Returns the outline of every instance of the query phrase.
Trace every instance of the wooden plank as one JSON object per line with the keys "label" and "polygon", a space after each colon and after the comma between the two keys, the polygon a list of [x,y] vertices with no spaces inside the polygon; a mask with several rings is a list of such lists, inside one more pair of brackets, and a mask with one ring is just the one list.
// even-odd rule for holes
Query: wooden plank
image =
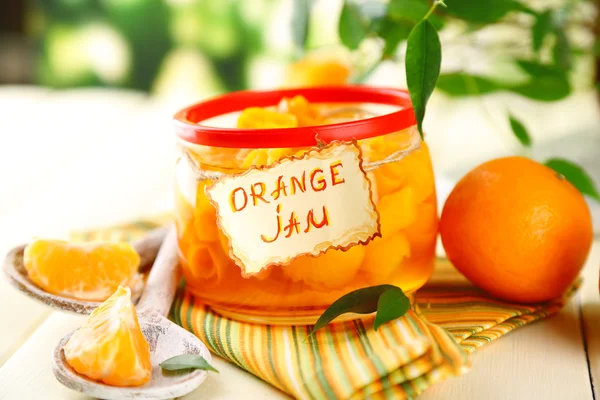
{"label": "wooden plank", "polygon": [[426,400],[451,399],[471,400],[481,400],[529,399],[538,398],[548,400],[579,399],[593,399],[589,376],[580,317],[580,302],[583,301],[588,329],[588,353],[594,367],[596,382],[600,379],[600,304],[598,300],[598,266],[600,262],[600,243],[596,242],[584,270],[586,282],[584,289],[557,315],[547,320],[541,321],[519,329],[485,346],[474,353],[472,357],[472,370],[466,375],[443,382],[427,390],[419,399]]}
{"label": "wooden plank", "polygon": [[[28,297],[9,284],[1,270],[0,273],[0,319],[3,329],[0,329],[0,366],[17,350],[47,317],[51,312],[50,308]],[[27,233],[34,221],[26,218],[25,210],[16,209],[10,216],[0,219],[0,227],[11,227],[0,233],[0,262],[3,262],[5,254],[14,246],[26,242],[29,237]],[[23,218],[30,222],[17,223]],[[9,330],[3,327],[10,327]]]}
{"label": "wooden plank", "polygon": [[590,376],[596,398],[600,398],[600,306],[599,283],[600,257],[600,239],[593,247],[584,272],[584,284],[581,294],[582,301],[581,312],[583,327],[583,331],[585,336]]}
{"label": "wooden plank", "polygon": [[0,329],[0,366],[15,352],[40,325],[47,317],[51,313],[50,309],[18,292],[4,280],[0,280],[0,302],[3,306],[0,309],[0,321],[2,321],[2,329]]}
{"label": "wooden plank", "polygon": [[194,400],[217,399],[230,400],[249,399],[256,400],[265,399],[272,400],[292,398],[251,374],[217,356],[213,356],[213,363],[215,368],[219,370],[219,374],[211,374],[207,380],[197,389],[193,392],[181,398],[181,400]]}
{"label": "wooden plank", "polygon": [[0,400],[25,399],[46,399],[51,400],[55,399],[74,400],[84,399],[85,397],[64,387],[55,379],[51,370],[51,361],[52,351],[57,342],[67,333],[80,325],[85,317],[79,315],[54,312],[48,318],[30,338],[0,369]]}

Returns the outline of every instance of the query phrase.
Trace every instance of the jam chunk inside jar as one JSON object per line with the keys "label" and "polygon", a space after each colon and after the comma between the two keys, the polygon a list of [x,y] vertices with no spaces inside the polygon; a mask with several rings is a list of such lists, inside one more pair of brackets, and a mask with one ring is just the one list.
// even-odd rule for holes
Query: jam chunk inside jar
{"label": "jam chunk inside jar", "polygon": [[[349,86],[334,88],[317,88],[259,92],[236,92],[186,108],[176,115],[176,126],[181,152],[176,168],[176,218],[180,260],[188,291],[217,312],[236,319],[273,324],[313,323],[332,302],[348,292],[365,287],[384,284],[396,285],[409,295],[425,284],[433,270],[438,220],[433,172],[428,149],[418,133],[408,94],[401,90]],[[217,210],[206,191],[213,183],[224,177],[242,174],[249,169],[268,167],[290,157],[302,158],[309,151],[325,146],[332,142],[354,142],[360,149],[363,170],[370,184],[370,196],[379,217],[379,234],[371,240],[341,249],[330,248],[318,256],[301,255],[286,263],[271,265],[256,274],[247,276],[236,262],[229,238],[218,223]],[[315,178],[320,185],[335,184],[336,169],[329,169]],[[349,200],[344,198],[327,198],[328,205],[343,211]],[[264,231],[277,232],[277,224],[274,218],[264,220]],[[324,220],[325,214],[319,210],[313,216],[313,227]],[[304,215],[297,233],[310,222]],[[287,182],[287,189],[301,182]]]}

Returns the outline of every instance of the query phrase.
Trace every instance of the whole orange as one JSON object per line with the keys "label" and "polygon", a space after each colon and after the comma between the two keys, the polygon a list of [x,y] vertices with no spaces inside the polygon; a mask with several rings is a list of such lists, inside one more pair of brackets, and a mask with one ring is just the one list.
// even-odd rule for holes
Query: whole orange
{"label": "whole orange", "polygon": [[577,189],[562,176],[544,165],[523,157],[506,157],[487,162],[473,169],[458,182],[445,203],[440,221],[441,238],[449,260],[473,283],[496,297],[511,301],[528,303],[544,301],[559,297],[575,279],[583,266],[591,245],[593,234],[590,211],[583,197]]}

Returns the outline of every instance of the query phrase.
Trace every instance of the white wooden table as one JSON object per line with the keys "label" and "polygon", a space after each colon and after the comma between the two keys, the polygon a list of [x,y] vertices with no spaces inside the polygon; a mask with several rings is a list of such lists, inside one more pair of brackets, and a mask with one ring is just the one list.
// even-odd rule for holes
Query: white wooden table
{"label": "white wooden table", "polygon": [[[34,88],[1,88],[0,93],[0,254],[34,236],[63,237],[72,229],[110,224],[171,209],[171,182],[174,152],[169,114],[173,110],[135,93],[85,91],[56,95]],[[441,383],[421,395],[422,399],[567,399],[584,400],[593,399],[592,381],[600,383],[600,304],[598,292],[598,272],[600,264],[600,240],[596,240],[584,272],[585,286],[558,316],[520,329],[481,349],[473,356],[473,370],[467,375]],[[0,400],[72,400],[86,397],[62,387],[53,377],[50,367],[51,351],[58,340],[81,323],[82,317],[53,311],[27,298],[0,279]],[[221,373],[211,375],[208,382],[184,399],[270,399],[287,397],[268,385],[239,369],[217,358],[214,363]]]}

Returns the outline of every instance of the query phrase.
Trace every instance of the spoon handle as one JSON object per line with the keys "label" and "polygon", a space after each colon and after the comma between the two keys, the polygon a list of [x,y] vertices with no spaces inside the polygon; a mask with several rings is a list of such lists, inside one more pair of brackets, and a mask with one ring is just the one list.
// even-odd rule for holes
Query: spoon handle
{"label": "spoon handle", "polygon": [[138,313],[152,308],[165,317],[168,313],[170,308],[179,282],[179,272],[177,252],[177,236],[174,226],[171,226],[156,257],[155,261],[147,279],[143,293],[137,305]]}
{"label": "spoon handle", "polygon": [[169,230],[169,226],[165,226],[154,229],[140,239],[135,240],[131,243],[134,248],[140,257],[140,263],[139,270],[143,272],[151,267],[164,240]]}

